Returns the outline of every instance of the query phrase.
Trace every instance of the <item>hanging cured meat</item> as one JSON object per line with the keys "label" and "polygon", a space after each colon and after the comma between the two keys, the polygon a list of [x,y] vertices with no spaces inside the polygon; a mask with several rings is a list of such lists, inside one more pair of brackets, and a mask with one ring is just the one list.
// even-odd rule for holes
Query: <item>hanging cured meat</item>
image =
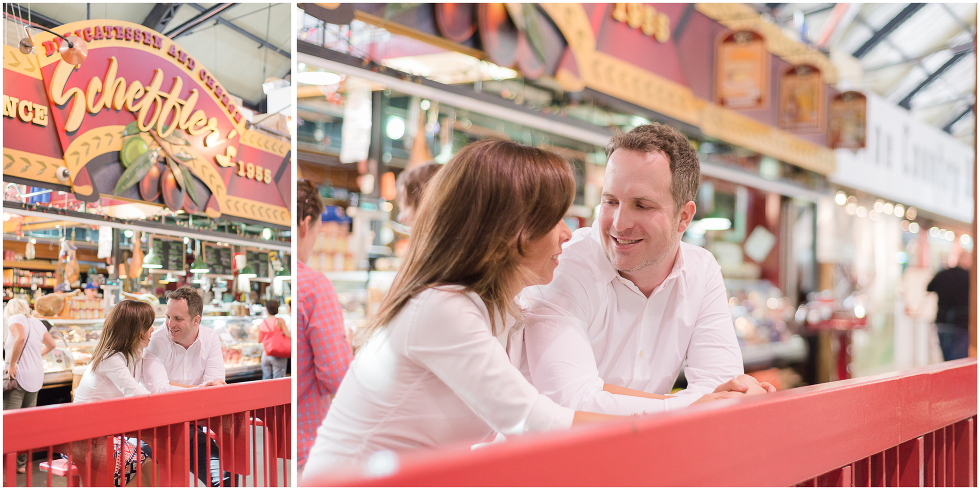
{"label": "hanging cured meat", "polygon": [[143,269],[143,253],[140,244],[140,232],[133,230],[133,255],[127,273],[129,278],[137,279],[141,276]]}
{"label": "hanging cured meat", "polygon": [[67,293],[61,292],[57,292],[42,296],[35,301],[35,310],[40,316],[51,317],[58,316],[64,309],[66,302],[66,298],[75,296],[81,292],[81,290],[75,290]]}

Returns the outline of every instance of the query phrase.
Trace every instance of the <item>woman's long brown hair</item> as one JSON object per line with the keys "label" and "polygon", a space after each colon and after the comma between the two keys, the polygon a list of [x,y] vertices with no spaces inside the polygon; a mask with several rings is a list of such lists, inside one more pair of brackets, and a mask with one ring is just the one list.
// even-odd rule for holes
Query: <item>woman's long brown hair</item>
{"label": "woman's long brown hair", "polygon": [[145,331],[151,328],[155,317],[153,307],[146,303],[132,300],[123,300],[116,304],[109,312],[105,321],[99,341],[92,356],[92,371],[94,371],[103,360],[120,351],[126,358],[128,365],[132,365],[134,361],[140,357],[140,340]]}
{"label": "woman's long brown hair", "polygon": [[414,296],[428,288],[443,285],[460,285],[479,295],[491,313],[491,330],[495,336],[498,332],[493,315],[494,311],[519,317],[520,313],[513,299],[533,276],[520,262],[528,244],[546,235],[559,223],[575,197],[575,182],[569,163],[551,152],[507,141],[489,140],[471,144],[462,149],[437,174],[425,189],[410,239],[408,254],[388,293],[382,301],[377,315],[359,335],[355,343],[360,347],[377,331],[384,328]]}

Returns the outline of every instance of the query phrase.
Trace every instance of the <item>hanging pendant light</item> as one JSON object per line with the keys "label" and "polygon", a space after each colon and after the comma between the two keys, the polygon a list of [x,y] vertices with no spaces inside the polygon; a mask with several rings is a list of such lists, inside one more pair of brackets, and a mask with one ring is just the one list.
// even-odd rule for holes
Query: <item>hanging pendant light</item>
{"label": "hanging pendant light", "polygon": [[160,258],[151,247],[149,252],[144,258],[142,264],[143,268],[150,269],[159,269],[163,267],[162,262]]}

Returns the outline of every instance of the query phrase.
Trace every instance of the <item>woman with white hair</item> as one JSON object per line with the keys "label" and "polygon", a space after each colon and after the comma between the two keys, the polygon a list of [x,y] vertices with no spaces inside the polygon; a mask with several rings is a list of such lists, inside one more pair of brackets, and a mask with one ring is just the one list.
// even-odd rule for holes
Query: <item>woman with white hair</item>
{"label": "woman with white hair", "polygon": [[[40,320],[33,318],[31,308],[25,300],[16,298],[10,300],[4,308],[3,315],[9,330],[4,342],[4,372],[3,410],[35,407],[37,400],[37,392],[41,389],[43,382],[43,365],[41,357],[51,351],[55,346],[54,340]],[[18,455],[18,473],[26,472],[26,455]]]}

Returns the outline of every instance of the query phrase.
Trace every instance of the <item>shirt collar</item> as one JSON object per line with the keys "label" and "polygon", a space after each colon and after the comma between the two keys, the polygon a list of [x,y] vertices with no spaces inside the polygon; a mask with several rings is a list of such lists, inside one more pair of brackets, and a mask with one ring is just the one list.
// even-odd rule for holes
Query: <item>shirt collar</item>
{"label": "shirt collar", "polygon": [[[596,253],[594,262],[598,269],[598,277],[603,284],[616,280],[622,279],[627,284],[635,288],[636,286],[629,280],[621,276],[619,272],[613,266],[606,255],[602,247],[601,238],[601,232],[598,226],[593,226],[590,233]],[[654,293],[660,291],[669,283],[676,280],[681,280],[685,288],[688,284],[687,269],[684,265],[685,249],[685,242],[682,241],[679,245],[673,266],[667,277],[658,287],[654,289]]]}

